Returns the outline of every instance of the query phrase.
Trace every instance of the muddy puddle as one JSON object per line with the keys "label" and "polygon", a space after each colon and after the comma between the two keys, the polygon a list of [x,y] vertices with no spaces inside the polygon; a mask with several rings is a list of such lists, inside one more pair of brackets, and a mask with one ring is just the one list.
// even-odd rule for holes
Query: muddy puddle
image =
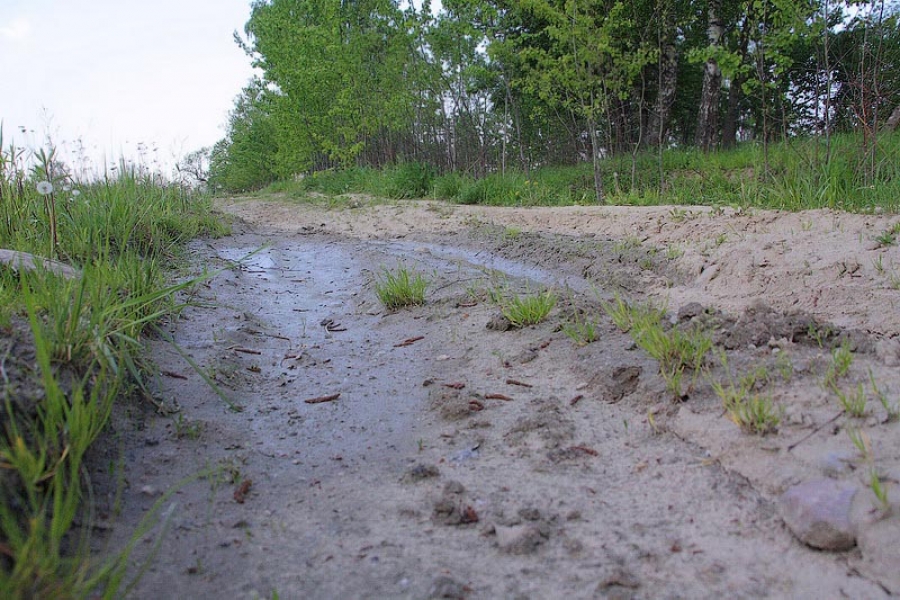
{"label": "muddy puddle", "polygon": [[[198,243],[193,250],[196,269],[215,272],[168,331],[178,348],[160,339],[152,343],[161,411],[146,402],[121,411],[93,476],[100,484],[96,548],[113,552],[127,544],[141,519],[157,509],[152,529],[137,542],[131,558],[132,598],[553,598],[887,597],[878,562],[857,550],[839,553],[816,552],[797,540],[780,518],[776,499],[784,487],[816,469],[768,462],[769,474],[747,467],[774,453],[780,461],[787,453],[774,442],[748,438],[730,424],[703,385],[685,407],[670,402],[654,363],[591,302],[612,292],[598,278],[584,278],[585,262],[533,241],[526,258],[503,240],[485,240],[483,233],[409,235],[401,239],[363,239],[327,232],[300,235],[281,228],[238,224],[234,236]],[[485,327],[500,313],[489,293],[500,286],[513,293],[552,287],[562,293],[548,321],[526,329],[503,331]],[[386,312],[376,298],[373,283],[384,268],[413,267],[430,279],[426,306]],[[593,307],[600,341],[578,346],[559,329],[573,311]],[[596,269],[615,270],[621,262],[621,247],[590,259]],[[783,430],[784,446],[810,431],[801,419]],[[813,365],[823,350],[806,345],[795,355]],[[727,456],[721,440],[733,440],[742,453]],[[744,350],[734,361],[752,363],[754,350]],[[722,425],[715,438],[704,437],[710,423]]]}

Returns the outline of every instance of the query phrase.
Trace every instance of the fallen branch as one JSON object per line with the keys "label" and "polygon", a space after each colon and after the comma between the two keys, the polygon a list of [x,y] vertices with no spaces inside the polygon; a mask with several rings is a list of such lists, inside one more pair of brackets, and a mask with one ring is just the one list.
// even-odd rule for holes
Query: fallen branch
{"label": "fallen branch", "polygon": [[263,352],[256,350],[247,348],[237,347],[230,347],[229,350],[236,352],[255,355],[261,355]]}
{"label": "fallen branch", "polygon": [[517,380],[513,379],[507,379],[505,384],[519,386],[527,388],[532,388],[533,386],[534,385],[530,384]]}
{"label": "fallen branch", "polygon": [[418,336],[409,338],[399,343],[394,345],[395,348],[401,347],[408,346],[420,340],[424,339],[424,336]]}
{"label": "fallen branch", "polygon": [[811,432],[796,442],[795,442],[787,447],[787,451],[789,452],[802,443],[823,429],[823,428],[837,420],[838,418],[844,414],[843,410],[836,415],[812,430]]}
{"label": "fallen branch", "polygon": [[311,398],[304,400],[305,403],[310,404],[315,404],[328,402],[336,400],[341,396],[341,392],[333,394]]}

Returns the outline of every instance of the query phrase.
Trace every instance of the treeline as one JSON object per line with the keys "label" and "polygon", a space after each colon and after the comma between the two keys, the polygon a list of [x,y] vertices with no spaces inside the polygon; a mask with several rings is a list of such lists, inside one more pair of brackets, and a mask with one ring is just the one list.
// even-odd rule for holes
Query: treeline
{"label": "treeline", "polygon": [[235,191],[255,188],[302,173],[346,166],[380,167],[409,162],[479,177],[492,173],[593,161],[596,199],[604,195],[600,165],[606,156],[693,145],[707,151],[754,139],[762,144],[802,135],[822,136],[824,150],[816,159],[828,163],[830,135],[841,130],[860,133],[860,166],[874,177],[877,132],[900,115],[900,31],[897,10],[881,2],[805,0],[444,0],[439,8],[387,0],[257,0],[242,35],[234,36],[262,73],[241,92],[231,113],[226,136],[211,150],[210,183],[217,188]]}

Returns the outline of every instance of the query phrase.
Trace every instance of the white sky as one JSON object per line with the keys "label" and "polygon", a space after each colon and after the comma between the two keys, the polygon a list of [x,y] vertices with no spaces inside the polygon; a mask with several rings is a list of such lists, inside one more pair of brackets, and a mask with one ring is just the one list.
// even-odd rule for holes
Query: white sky
{"label": "white sky", "polygon": [[233,30],[241,31],[250,14],[250,0],[0,0],[0,109],[5,147],[13,140],[18,146],[42,145],[48,133],[70,160],[80,138],[95,168],[115,163],[119,157],[138,160],[140,142],[147,148],[141,162],[167,174],[176,160],[189,152],[212,144],[224,136],[224,126],[233,101],[252,74],[250,60],[233,41]]}

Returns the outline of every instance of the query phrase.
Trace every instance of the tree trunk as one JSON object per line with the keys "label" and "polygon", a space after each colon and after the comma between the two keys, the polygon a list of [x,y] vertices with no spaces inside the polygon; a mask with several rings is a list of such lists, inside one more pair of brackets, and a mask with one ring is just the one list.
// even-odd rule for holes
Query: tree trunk
{"label": "tree trunk", "polygon": [[597,126],[593,119],[588,119],[588,125],[590,132],[591,147],[593,170],[593,174],[596,200],[598,204],[605,204],[600,159],[599,137],[597,133]]}
{"label": "tree trunk", "polygon": [[[706,152],[716,145],[718,130],[718,113],[720,92],[722,83],[722,73],[715,58],[710,57],[705,63],[703,84],[699,109],[696,136],[696,145]],[[709,0],[708,13],[708,38],[710,47],[717,48],[721,45],[724,28],[720,14],[720,6],[721,0]]]}
{"label": "tree trunk", "polygon": [[659,32],[659,45],[660,49],[658,91],[654,108],[651,115],[647,134],[644,141],[646,146],[654,147],[663,145],[668,131],[669,117],[675,99],[677,87],[677,52],[675,43],[676,27],[675,9],[673,0],[661,0],[661,28]]}

